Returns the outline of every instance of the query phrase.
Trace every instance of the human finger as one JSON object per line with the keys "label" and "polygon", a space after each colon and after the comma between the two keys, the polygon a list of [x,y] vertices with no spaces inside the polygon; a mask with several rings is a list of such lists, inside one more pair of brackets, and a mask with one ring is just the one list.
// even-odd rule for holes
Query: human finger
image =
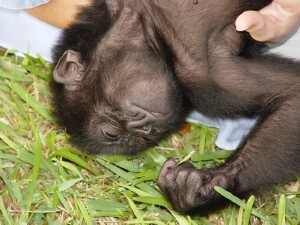
{"label": "human finger", "polygon": [[267,17],[256,11],[246,11],[239,16],[236,21],[236,27],[237,31],[246,31],[250,33],[250,34],[255,40],[264,42],[268,41],[274,37],[274,29],[271,22],[269,21]]}

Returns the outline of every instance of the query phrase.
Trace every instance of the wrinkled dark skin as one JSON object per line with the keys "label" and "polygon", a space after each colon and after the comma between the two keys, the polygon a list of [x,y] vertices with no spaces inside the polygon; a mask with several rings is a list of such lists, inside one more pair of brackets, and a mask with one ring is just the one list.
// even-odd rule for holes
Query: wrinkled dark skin
{"label": "wrinkled dark skin", "polygon": [[247,33],[237,33],[234,26],[235,18],[246,10],[257,10],[268,4],[272,0],[211,0],[207,1],[179,0],[174,1],[146,0],[142,1],[134,0],[123,1],[109,0],[96,1],[79,15],[78,22],[66,30],[63,38],[54,50],[55,69],[53,86],[55,113],[59,122],[71,134],[73,142],[88,153],[133,154],[157,143],[157,141],[176,130],[182,123],[191,103],[195,109],[210,117],[220,118],[259,117],[259,122],[232,157],[222,165],[212,169],[196,169],[189,162],[176,166],[177,160],[172,158],[164,164],[158,177],[157,184],[179,212],[187,212],[204,207],[221,199],[212,187],[219,186],[234,193],[243,193],[272,184],[286,181],[300,175],[300,109],[300,63],[265,53],[265,46],[252,40]]}

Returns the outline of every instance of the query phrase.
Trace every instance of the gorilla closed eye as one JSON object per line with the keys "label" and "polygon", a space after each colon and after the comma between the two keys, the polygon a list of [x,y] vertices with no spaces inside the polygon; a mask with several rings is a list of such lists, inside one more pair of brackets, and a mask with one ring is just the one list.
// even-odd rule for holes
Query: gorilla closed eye
{"label": "gorilla closed eye", "polygon": [[116,141],[116,140],[120,138],[121,129],[111,124],[103,123],[98,124],[100,123],[97,124],[97,125],[99,128],[104,137],[110,140]]}
{"label": "gorilla closed eye", "polygon": [[120,138],[120,135],[118,134],[113,133],[108,131],[106,131],[102,129],[101,128],[103,136],[107,138],[107,139],[114,140],[114,141]]}

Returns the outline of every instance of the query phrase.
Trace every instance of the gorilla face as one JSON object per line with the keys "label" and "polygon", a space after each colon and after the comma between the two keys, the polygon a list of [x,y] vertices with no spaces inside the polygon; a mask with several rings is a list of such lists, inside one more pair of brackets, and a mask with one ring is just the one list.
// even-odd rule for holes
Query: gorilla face
{"label": "gorilla face", "polygon": [[[84,61],[80,53],[72,50],[67,50],[57,63],[53,74],[55,85],[61,89],[55,92],[56,115],[61,125],[65,127],[71,136],[71,140],[81,149],[89,153],[120,154],[134,154],[151,146],[156,145],[158,141],[178,129],[183,123],[188,110],[184,110],[182,97],[172,73],[160,56],[155,58],[155,53],[148,48],[134,44],[129,48],[130,43],[126,42],[117,48],[109,43],[109,37],[107,42],[103,42],[94,53],[96,56],[89,62]],[[110,54],[100,54],[100,50]]]}

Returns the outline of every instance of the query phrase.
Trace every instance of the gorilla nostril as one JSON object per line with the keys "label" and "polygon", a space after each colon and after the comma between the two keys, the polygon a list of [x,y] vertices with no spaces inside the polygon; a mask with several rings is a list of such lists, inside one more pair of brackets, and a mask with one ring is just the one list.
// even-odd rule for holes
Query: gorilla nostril
{"label": "gorilla nostril", "polygon": [[143,126],[142,128],[138,128],[135,130],[143,135],[148,135],[152,133],[152,127],[150,126]]}
{"label": "gorilla nostril", "polygon": [[161,129],[155,126],[150,125],[148,126],[144,126],[142,129],[143,132],[145,132],[145,134],[158,134],[163,133],[160,131],[162,131]]}
{"label": "gorilla nostril", "polygon": [[141,129],[146,132],[151,132],[151,127],[149,126],[145,126]]}
{"label": "gorilla nostril", "polygon": [[153,134],[157,134],[161,133],[159,128],[155,126],[152,127],[152,132]]}

